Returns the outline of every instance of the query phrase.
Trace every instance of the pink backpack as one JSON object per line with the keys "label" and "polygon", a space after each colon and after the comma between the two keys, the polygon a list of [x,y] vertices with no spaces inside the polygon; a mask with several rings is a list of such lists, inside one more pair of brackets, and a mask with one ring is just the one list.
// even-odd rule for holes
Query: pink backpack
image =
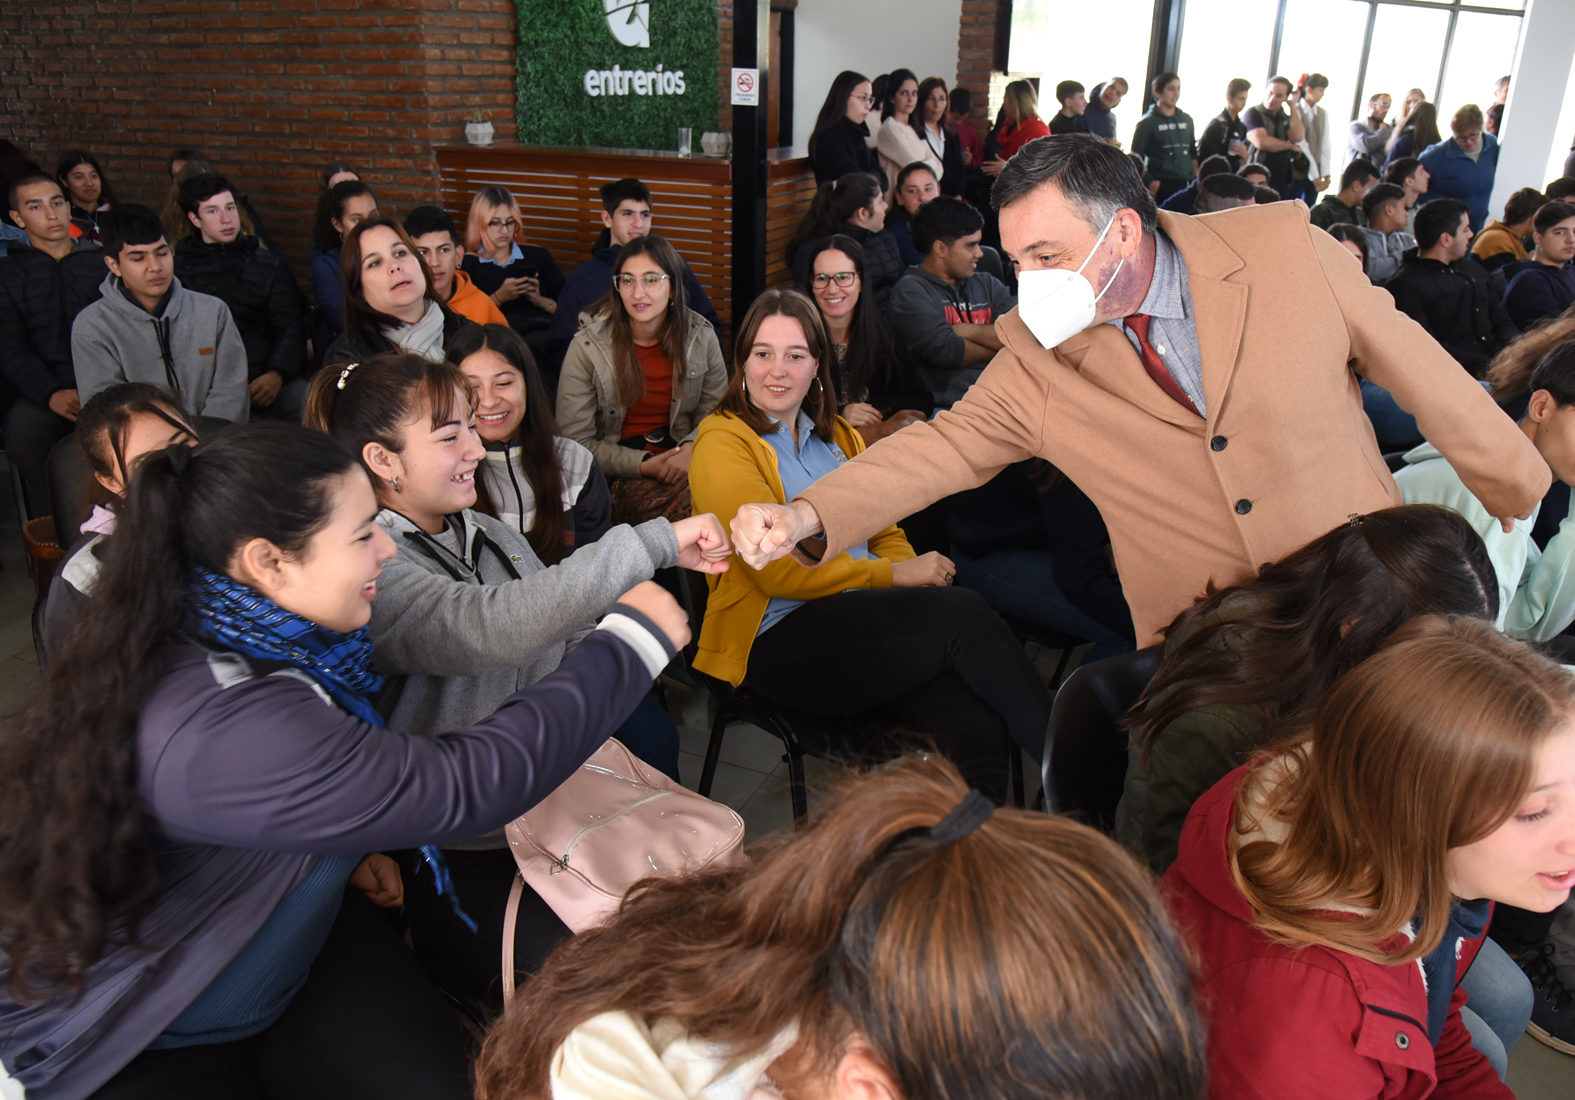
{"label": "pink backpack", "polygon": [[505,1005],[512,999],[514,980],[513,947],[518,904],[526,884],[536,891],[576,934],[614,915],[629,887],[647,875],[672,875],[743,862],[744,823],[732,809],[688,790],[638,759],[616,739],[610,739],[550,796],[505,827],[518,869],[505,914],[502,971]]}

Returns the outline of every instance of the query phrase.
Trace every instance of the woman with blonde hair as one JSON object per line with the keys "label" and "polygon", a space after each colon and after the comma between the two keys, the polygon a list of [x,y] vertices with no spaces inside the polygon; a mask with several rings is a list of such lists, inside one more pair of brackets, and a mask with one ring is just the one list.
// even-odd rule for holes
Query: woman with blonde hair
{"label": "woman with blonde hair", "polygon": [[526,243],[521,210],[511,193],[501,185],[483,186],[472,199],[465,229],[465,254],[460,266],[479,290],[491,297],[504,314],[510,326],[531,342],[538,358],[557,309],[557,299],[566,280],[548,249]]}
{"label": "woman with blonde hair", "polygon": [[1048,126],[1040,117],[1037,108],[1037,92],[1028,80],[1015,80],[1006,86],[995,135],[998,150],[996,158],[983,166],[984,172],[996,177],[1008,161],[1030,141],[1050,134]]}
{"label": "woman with blonde hair", "polygon": [[1494,901],[1545,913],[1567,901],[1575,873],[1575,677],[1527,645],[1507,638],[1484,620],[1423,616],[1398,631],[1386,647],[1335,683],[1306,726],[1289,731],[1277,747],[1229,774],[1194,806],[1177,858],[1163,880],[1173,914],[1198,956],[1198,994],[1209,1006],[1209,1078],[1215,1100],[1265,1097],[1512,1097],[1487,1057],[1473,1046],[1460,982],[1479,954]]}
{"label": "woman with blonde hair", "polygon": [[923,1100],[1025,1096],[1080,1100],[1191,1100],[1203,1094],[1203,1050],[1187,975],[1187,959],[1145,874],[1113,842],[1067,818],[993,808],[942,761],[910,757],[848,783],[828,796],[808,827],[756,848],[748,864],[683,878],[648,878],[635,888],[614,921],[564,944],[489,1038],[477,1066],[477,1095],[484,1100],[619,1098],[821,1097]]}

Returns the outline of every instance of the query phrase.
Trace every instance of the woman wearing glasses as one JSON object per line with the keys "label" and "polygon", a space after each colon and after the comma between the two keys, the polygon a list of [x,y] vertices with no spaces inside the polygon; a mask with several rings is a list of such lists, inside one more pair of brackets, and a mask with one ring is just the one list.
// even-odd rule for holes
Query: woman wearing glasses
{"label": "woman wearing glasses", "polygon": [[843,71],[836,78],[820,111],[808,143],[809,157],[818,185],[834,182],[847,173],[864,172],[878,176],[882,192],[889,185],[890,179],[881,168],[879,156],[872,146],[866,120],[874,104],[871,82],[859,72]]}
{"label": "woman wearing glasses", "polygon": [[610,485],[613,523],[638,523],[653,518],[682,519],[690,514],[688,475],[696,428],[717,406],[728,383],[727,372],[715,331],[686,304],[683,260],[662,237],[651,234],[626,243],[616,260],[608,295],[586,311],[592,319],[577,332],[566,353],[559,381],[556,410],[560,433],[592,451]]}
{"label": "woman wearing glasses", "polygon": [[525,243],[520,210],[510,191],[500,186],[491,185],[481,188],[472,201],[465,233],[466,254],[460,266],[480,291],[492,297],[512,327],[534,345],[537,334],[543,339],[557,310],[556,300],[566,280],[548,250]]}

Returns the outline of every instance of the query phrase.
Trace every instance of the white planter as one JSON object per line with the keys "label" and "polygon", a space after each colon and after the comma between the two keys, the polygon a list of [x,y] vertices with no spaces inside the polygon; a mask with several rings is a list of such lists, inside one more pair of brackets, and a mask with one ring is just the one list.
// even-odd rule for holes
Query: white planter
{"label": "white planter", "polygon": [[490,121],[468,123],[465,128],[465,135],[469,143],[480,146],[490,145],[494,138],[494,127]]}

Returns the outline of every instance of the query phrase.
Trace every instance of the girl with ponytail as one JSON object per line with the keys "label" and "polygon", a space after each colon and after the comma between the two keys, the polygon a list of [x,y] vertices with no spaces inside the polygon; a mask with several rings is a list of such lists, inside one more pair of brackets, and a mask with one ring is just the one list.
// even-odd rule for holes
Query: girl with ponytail
{"label": "girl with ponytail", "polygon": [[[732,550],[715,516],[614,526],[595,542],[545,566],[528,536],[489,513],[477,479],[485,453],[467,390],[468,378],[455,366],[414,355],[386,354],[317,375],[308,398],[305,423],[336,438],[369,475],[376,499],[376,526],[400,551],[383,569],[369,627],[378,669],[398,679],[385,693],[384,710],[392,730],[430,738],[484,719],[516,692],[550,675],[621,594],[674,564],[717,573]],[[459,897],[478,923],[471,929],[430,891],[407,900],[406,911],[418,955],[442,987],[485,1018],[502,1010],[500,964],[505,900],[515,877],[515,864],[499,822],[494,830],[454,836],[444,853]],[[654,695],[647,694],[613,733],[637,756],[677,779],[679,733]],[[516,925],[515,962],[528,975],[569,931],[551,910],[527,889],[524,916]],[[420,874],[422,855],[410,851],[401,856],[406,874]]]}
{"label": "girl with ponytail", "polygon": [[889,764],[826,795],[808,827],[755,847],[748,864],[680,879],[649,879],[636,886],[611,924],[581,934],[559,950],[487,1040],[477,1067],[477,1095],[484,1100],[778,1096],[915,1100],[1052,1096],[1064,1100],[1193,1100],[1203,1095],[1204,1048],[1191,990],[1188,958],[1146,873],[1113,842],[1067,818],[993,807],[941,759],[912,756]]}
{"label": "girl with ponytail", "polygon": [[1570,520],[1569,486],[1575,483],[1575,316],[1555,320],[1516,339],[1498,356],[1488,374],[1494,397],[1501,405],[1524,410],[1518,422],[1552,472],[1553,489],[1528,518],[1515,521],[1509,531],[1486,511],[1435,447],[1425,443],[1405,454],[1406,466],[1394,475],[1406,502],[1441,504],[1461,514],[1481,536],[1494,565],[1500,589],[1498,625],[1512,636],[1549,643],[1575,621],[1575,524]]}
{"label": "girl with ponytail", "polygon": [[[0,1063],[32,1094],[59,1098],[203,1096],[460,1099],[469,1095],[466,1031],[371,903],[398,905],[406,887],[381,850],[440,845],[499,827],[556,788],[632,710],[667,657],[688,639],[681,612],[665,592],[635,591],[545,684],[519,692],[485,720],[434,739],[389,731],[371,702],[382,686],[366,630],[381,571],[396,549],[377,521],[374,493],[355,456],[325,434],[277,423],[233,426],[194,450],[179,442],[145,458],[136,470],[97,584],[43,683],[0,749]],[[462,913],[435,847],[411,893],[439,890]]]}
{"label": "girl with ponytail", "polygon": [[811,205],[785,248],[784,259],[790,266],[795,286],[807,293],[811,290],[811,262],[816,243],[834,234],[847,235],[865,251],[865,291],[873,296],[874,305],[884,309],[892,287],[907,268],[896,239],[886,225],[888,205],[883,186],[876,176],[861,172],[853,172],[820,186]]}

